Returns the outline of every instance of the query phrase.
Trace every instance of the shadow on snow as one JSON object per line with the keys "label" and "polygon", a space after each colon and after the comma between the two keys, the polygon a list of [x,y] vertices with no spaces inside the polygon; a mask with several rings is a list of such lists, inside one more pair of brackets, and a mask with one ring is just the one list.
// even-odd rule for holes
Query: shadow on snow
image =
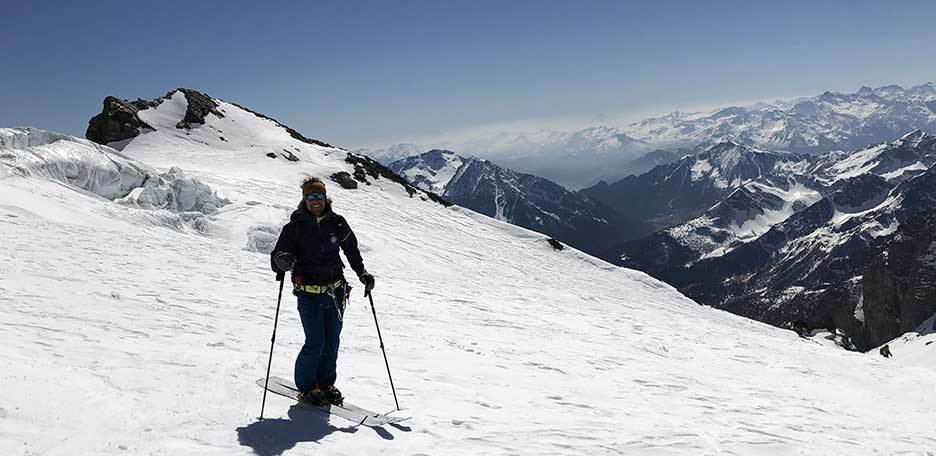
{"label": "shadow on snow", "polygon": [[246,426],[237,428],[238,440],[241,445],[251,447],[255,453],[265,456],[277,456],[294,447],[300,442],[317,442],[326,436],[336,431],[350,433],[358,432],[356,427],[339,428],[329,424],[327,414],[305,408],[298,405],[293,405],[288,412],[289,419],[282,419],[278,418],[256,421]]}
{"label": "shadow on snow", "polygon": [[[290,407],[288,414],[289,419],[266,419],[262,421],[256,421],[246,426],[236,428],[240,445],[251,447],[256,454],[264,456],[277,456],[294,447],[301,442],[317,442],[333,432],[356,433],[360,427],[355,425],[339,428],[332,425],[328,422],[329,415],[317,410],[312,410],[297,404]],[[387,430],[379,427],[374,429],[379,436],[386,440],[393,440],[394,436]],[[395,428],[408,432],[410,428],[406,426],[390,424]]]}

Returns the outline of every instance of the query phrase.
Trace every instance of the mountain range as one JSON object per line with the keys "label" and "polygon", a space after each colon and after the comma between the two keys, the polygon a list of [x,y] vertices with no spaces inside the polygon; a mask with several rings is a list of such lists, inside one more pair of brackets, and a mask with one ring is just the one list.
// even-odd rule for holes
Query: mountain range
{"label": "mountain range", "polygon": [[433,150],[393,162],[388,167],[418,187],[438,194],[448,201],[503,221],[549,235],[589,253],[598,254],[621,242],[648,234],[652,231],[648,225],[626,217],[584,194],[570,191],[547,179],[529,174],[515,172],[486,160],[473,157],[466,158],[446,150]]}
{"label": "mountain range", "polygon": [[877,143],[893,141],[914,129],[936,134],[936,84],[926,83],[908,88],[892,85],[874,88],[864,87],[853,93],[827,92],[811,97],[757,103],[745,106],[728,106],[704,112],[676,112],[623,125],[596,126],[570,131],[501,132],[458,140],[438,141],[428,144],[406,144],[359,151],[387,163],[434,148],[449,149],[461,154],[485,158],[517,171],[542,176],[571,189],[592,186],[600,180],[611,183],[632,174],[638,174],[648,169],[639,160],[652,151],[669,150],[668,158],[675,160],[682,156],[677,149],[703,149],[723,141],[733,141],[772,151],[812,154],[836,150],[855,150]]}
{"label": "mountain range", "polygon": [[[876,145],[850,153],[832,152],[816,155],[765,152],[735,143],[720,143],[699,156],[685,158],[674,164],[661,166],[616,188],[617,208],[640,189],[655,196],[656,212],[642,214],[676,223],[646,238],[630,241],[606,256],[620,264],[643,270],[678,287],[697,301],[777,325],[796,325],[842,329],[860,350],[876,346],[919,324],[936,311],[936,305],[917,300],[915,307],[898,310],[894,300],[884,300],[865,274],[877,263],[888,264],[880,255],[908,236],[900,227],[925,225],[929,213],[936,209],[936,136],[917,130],[894,142]],[[911,253],[902,247],[903,255],[924,270],[932,270],[936,264],[928,259],[928,244]],[[933,293],[932,284],[907,278],[905,285],[923,293]],[[865,312],[872,301],[889,311]],[[602,193],[590,192],[593,197],[602,201]]]}
{"label": "mountain range", "polygon": [[[389,167],[423,189],[438,192],[451,201],[506,221],[554,236],[609,261],[646,272],[673,285],[697,301],[776,325],[811,331],[822,328],[842,332],[844,347],[867,351],[910,330],[936,312],[936,307],[921,299],[906,298],[903,288],[913,289],[916,297],[936,292],[932,283],[923,280],[936,265],[928,260],[928,246],[907,241],[902,226],[926,226],[926,213],[936,210],[931,177],[936,159],[935,136],[917,129],[899,139],[851,151],[837,150],[815,154],[773,151],[735,141],[721,142],[667,164],[659,165],[642,174],[572,192],[543,178],[517,173],[481,159],[461,157],[453,152],[435,150],[395,162]],[[896,279],[884,279],[887,261],[878,254],[899,245],[902,256],[917,269]],[[888,280],[887,293],[879,292],[877,283]]]}

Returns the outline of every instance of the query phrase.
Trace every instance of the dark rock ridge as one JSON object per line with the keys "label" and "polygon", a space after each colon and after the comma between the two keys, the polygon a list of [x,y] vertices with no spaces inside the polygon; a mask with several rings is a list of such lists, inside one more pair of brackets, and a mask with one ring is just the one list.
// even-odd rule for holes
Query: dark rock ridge
{"label": "dark rock ridge", "polygon": [[[191,89],[180,88],[152,101],[138,100],[132,102],[109,96],[105,99],[103,112],[91,119],[86,135],[88,139],[101,144],[105,144],[130,139],[137,136],[146,129],[156,130],[138,117],[139,111],[156,107],[177,93],[181,93],[186,97],[187,109],[183,119],[176,124],[176,128],[183,129],[197,128],[204,124],[209,115],[214,115],[221,119],[225,117],[218,103],[208,95]],[[452,204],[434,193],[417,188],[389,169],[368,157],[348,152],[345,161],[354,166],[353,176],[347,172],[332,173],[331,179],[346,189],[357,189],[357,181],[370,186],[369,178],[374,179],[383,178],[399,184],[412,196],[419,194],[421,199],[435,202],[447,207]],[[327,148],[340,149],[324,142],[309,138],[268,116],[261,114],[235,103],[231,104],[258,117],[271,121],[278,127],[283,128],[292,138],[305,143]],[[279,155],[291,162],[297,162],[301,159],[291,150],[283,149]],[[277,153],[269,152],[265,156],[274,159],[278,158]],[[219,136],[220,141],[226,141],[225,137]],[[297,153],[300,148],[293,147]]]}
{"label": "dark rock ridge", "polygon": [[351,174],[345,171],[340,171],[342,172],[333,173],[330,177],[333,181],[339,184],[342,188],[349,189],[357,189],[358,185],[357,181],[351,176]]}
{"label": "dark rock ridge", "polygon": [[146,129],[156,130],[138,117],[139,111],[156,107],[166,100],[170,98],[177,92],[183,93],[186,98],[188,106],[184,117],[175,127],[182,129],[189,129],[204,124],[206,116],[210,113],[222,118],[225,116],[218,110],[218,104],[208,96],[192,89],[178,88],[157,99],[150,101],[139,99],[133,102],[110,96],[105,98],[102,112],[91,119],[85,135],[87,139],[100,144],[105,144],[122,141],[136,137]]}
{"label": "dark rock ridge", "polygon": [[109,96],[104,99],[102,112],[90,119],[85,138],[97,143],[102,144],[126,140],[137,136],[146,129],[155,130],[138,117],[139,110],[151,107],[153,102],[147,102],[143,100],[132,102]]}
{"label": "dark rock ridge", "polygon": [[186,98],[187,102],[187,109],[184,118],[176,126],[176,128],[185,129],[190,129],[197,125],[204,125],[207,114],[213,114],[220,118],[225,117],[218,109],[219,105],[210,97],[200,92],[191,89],[179,88],[163,97],[163,99],[168,99],[176,92],[182,92]]}
{"label": "dark rock ridge", "polygon": [[[156,107],[179,91],[186,97],[188,107],[183,119],[177,123],[176,128],[185,129],[192,129],[204,124],[209,113],[220,118],[225,118],[216,101],[209,96],[196,90],[185,88],[178,88],[157,99],[150,101],[139,99],[132,102],[111,96],[105,97],[103,111],[91,119],[86,134],[86,138],[100,144],[105,144],[130,139],[139,135],[146,129],[156,130],[138,118],[138,111]],[[306,137],[297,131],[267,116],[232,102],[231,104],[264,119],[269,120],[285,130],[293,138],[308,144],[332,148],[336,148],[328,143]],[[289,160],[289,155],[283,155]]]}

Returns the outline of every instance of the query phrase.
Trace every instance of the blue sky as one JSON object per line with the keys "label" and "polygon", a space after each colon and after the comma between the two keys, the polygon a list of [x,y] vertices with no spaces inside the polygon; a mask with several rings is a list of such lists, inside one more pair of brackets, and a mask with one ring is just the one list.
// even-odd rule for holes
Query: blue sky
{"label": "blue sky", "polygon": [[819,93],[825,90],[855,91],[862,85],[915,84],[936,80],[936,29],[932,25],[936,2],[735,1],[687,2],[657,0],[648,2],[553,1],[355,2],[72,2],[1,2],[0,37],[4,54],[0,70],[0,126],[33,126],[83,136],[89,117],[99,112],[104,96],[153,99],[176,87],[190,87],[270,115],[310,136],[349,148],[416,139],[483,125],[664,111],[684,107]]}

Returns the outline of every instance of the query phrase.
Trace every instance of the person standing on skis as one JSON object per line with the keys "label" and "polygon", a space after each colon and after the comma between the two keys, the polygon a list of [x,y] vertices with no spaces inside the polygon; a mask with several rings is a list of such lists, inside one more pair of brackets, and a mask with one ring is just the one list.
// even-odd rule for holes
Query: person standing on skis
{"label": "person standing on skis", "polygon": [[332,200],[326,196],[325,184],[321,179],[309,177],[301,185],[303,199],[282,230],[271,256],[271,267],[277,274],[277,280],[284,280],[286,271],[292,271],[291,279],[298,302],[298,309],[306,340],[295,361],[294,379],[301,400],[318,405],[342,404],[343,398],[335,383],[337,378],[336,367],[343,313],[350,289],[343,275],[344,265],[339,255],[339,249],[344,252],[351,267],[369,292],[375,285],[374,277],[365,270],[354,233],[344,218],[331,210]]}

